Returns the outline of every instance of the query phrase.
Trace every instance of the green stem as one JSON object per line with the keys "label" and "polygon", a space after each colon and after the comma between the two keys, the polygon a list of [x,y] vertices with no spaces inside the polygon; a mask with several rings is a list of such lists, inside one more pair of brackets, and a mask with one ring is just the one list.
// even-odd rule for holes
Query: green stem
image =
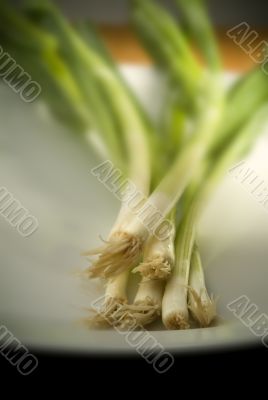
{"label": "green stem", "polygon": [[[150,154],[148,146],[148,135],[150,135],[147,128],[138,114],[135,106],[129,97],[128,93],[116,76],[102,59],[101,56],[87,46],[84,42],[66,22],[52,5],[51,10],[60,28],[68,38],[70,44],[75,50],[81,60],[89,69],[98,83],[100,84],[107,95],[107,97],[115,109],[120,121],[128,152],[129,164],[129,176],[136,185],[138,189],[142,190],[148,194],[151,176],[150,171],[151,163]],[[133,149],[139,149],[139,158],[134,150]]]}
{"label": "green stem", "polygon": [[215,38],[215,34],[205,7],[205,0],[175,0],[183,14],[189,31],[201,50],[210,68],[214,71],[219,71],[221,68],[221,59],[216,39]]}
{"label": "green stem", "polygon": [[268,78],[258,66],[237,80],[237,81],[231,88],[227,94],[226,105],[222,121],[223,121],[211,151],[216,157],[226,146],[240,130],[252,117],[264,103],[268,101]]}
{"label": "green stem", "polygon": [[188,96],[192,98],[196,88],[199,84],[202,73],[197,61],[193,55],[190,47],[179,28],[177,24],[169,14],[163,8],[148,0],[139,0],[134,2],[134,6],[132,16],[134,23],[138,27],[138,32],[143,40],[145,45],[160,66],[164,66],[169,72],[173,79],[183,87]]}

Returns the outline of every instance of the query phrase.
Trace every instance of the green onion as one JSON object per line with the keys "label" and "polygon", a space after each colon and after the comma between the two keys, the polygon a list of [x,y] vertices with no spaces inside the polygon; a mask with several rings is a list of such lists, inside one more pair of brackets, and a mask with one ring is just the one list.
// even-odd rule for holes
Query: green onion
{"label": "green onion", "polygon": [[185,22],[188,29],[191,35],[197,44],[203,54],[208,65],[211,69],[216,71],[221,69],[221,59],[216,41],[214,32],[208,15],[205,6],[204,7],[205,0],[174,0],[179,6],[182,13],[185,18]]}
{"label": "green onion", "polygon": [[185,329],[189,328],[189,319],[187,299],[188,288],[190,267],[191,257],[196,235],[194,222],[196,218],[195,214],[196,210],[192,209],[185,217],[180,227],[176,241],[176,260],[172,275],[168,281],[165,290],[163,298],[162,313],[162,319],[164,324],[167,329]]}
{"label": "green onion", "polygon": [[[199,187],[194,194],[191,201],[187,205],[183,220],[180,226],[176,241],[176,262],[171,276],[166,287],[163,299],[163,308],[162,312],[164,325],[169,329],[183,329],[189,326],[189,316],[187,303],[190,268],[193,249],[196,238],[196,225],[201,212],[206,204],[209,197],[215,188],[222,176],[232,165],[236,161],[247,153],[251,147],[253,142],[256,138],[256,132],[261,133],[263,127],[268,121],[268,104],[266,104],[254,115],[249,123],[244,127],[214,164],[212,169],[206,172],[205,179],[200,181]],[[206,314],[207,310],[199,307],[199,313],[203,312]],[[190,290],[192,296],[194,292]],[[202,315],[205,320],[206,315]]]}
{"label": "green onion", "polygon": [[135,268],[133,270],[134,273],[139,272],[142,276],[144,280],[166,279],[170,274],[174,264],[175,255],[174,252],[174,241],[176,229],[175,228],[175,208],[169,216],[170,228],[171,228],[168,235],[165,239],[161,240],[157,238],[153,235],[146,240],[146,245],[143,254],[143,261]]}
{"label": "green onion", "polygon": [[205,277],[203,269],[200,255],[199,250],[196,243],[192,252],[191,261],[189,282],[188,305],[190,311],[193,317],[198,323],[202,327],[207,327],[211,325],[212,321],[216,318],[217,314],[216,309],[216,302],[213,298],[213,296],[210,297],[207,290],[205,281]]}
{"label": "green onion", "polygon": [[140,284],[136,295],[133,303],[126,308],[128,312],[125,317],[126,324],[127,322],[127,317],[131,321],[129,322],[135,321],[136,325],[139,327],[148,325],[155,321],[161,314],[161,310],[162,300],[164,285],[164,281],[160,279],[148,280],[143,278]]}
{"label": "green onion", "polygon": [[103,304],[100,304],[100,309],[90,309],[90,316],[85,320],[86,324],[92,327],[122,326],[122,315],[125,316],[125,313],[128,299],[127,298],[127,293],[128,273],[126,271],[114,277],[109,279],[106,285],[106,289]]}
{"label": "green onion", "polygon": [[[190,314],[201,327],[208,327],[216,317],[216,302],[209,296],[196,236],[197,224],[211,194],[229,168],[248,153],[268,119],[268,100],[267,77],[257,68],[241,78],[229,89],[225,90],[219,50],[210,21],[202,0],[176,0],[187,30],[183,31],[173,16],[152,0],[132,0],[132,20],[145,46],[166,78],[166,93],[163,109],[157,123],[152,122],[123,77],[120,71],[100,39],[97,31],[88,21],[71,25],[61,14],[55,5],[46,0],[28,1],[26,7],[16,10],[0,0],[0,27],[1,45],[42,87],[42,98],[57,118],[76,133],[91,138],[91,144],[103,159],[110,159],[135,186],[137,194],[141,194],[140,210],[153,209],[168,221],[171,229],[168,236],[161,240],[151,233],[139,214],[132,211],[127,201],[128,193],[122,191],[122,206],[107,239],[101,246],[85,253],[96,257],[84,274],[89,278],[106,277],[106,287],[103,306],[98,310],[92,310],[87,324],[101,326],[115,326],[121,329],[133,329],[150,324],[162,315],[163,324],[169,329],[187,329],[191,323]],[[142,275],[132,305],[128,298],[129,271]],[[202,53],[205,65],[199,63],[191,46],[191,39]]]}
{"label": "green onion", "polygon": [[192,53],[189,45],[183,34],[174,20],[162,7],[158,6],[150,0],[138,0],[133,2],[133,10],[132,15],[133,21],[147,48],[152,54],[155,60],[162,66],[169,71],[170,75],[184,90],[187,95],[193,98],[193,94],[198,86],[202,73],[197,61]]}

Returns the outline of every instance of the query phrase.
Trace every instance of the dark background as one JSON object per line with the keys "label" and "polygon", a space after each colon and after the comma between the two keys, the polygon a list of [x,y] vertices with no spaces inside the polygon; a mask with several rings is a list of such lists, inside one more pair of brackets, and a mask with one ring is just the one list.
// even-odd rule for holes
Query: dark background
{"label": "dark background", "polygon": [[[219,399],[226,393],[226,399],[233,398],[237,387],[241,398],[241,393],[253,394],[252,398],[266,398],[265,392],[267,387],[267,370],[268,350],[264,346],[243,349],[219,351],[207,354],[201,353],[188,355],[175,356],[175,362],[169,371],[163,374],[159,374],[144,360],[138,356],[130,358],[126,357],[99,357],[93,356],[79,357],[71,354],[39,353],[33,350],[39,361],[39,366],[30,376],[21,376],[17,370],[2,357],[0,359],[1,385],[13,391],[17,386],[21,393],[22,385],[28,385],[27,396],[32,392],[35,398],[39,399],[39,392],[44,395],[44,391],[49,390],[49,398],[55,398],[55,390],[59,388],[62,397],[62,392],[68,392],[68,398],[71,397],[71,390],[75,390],[74,399],[79,399],[79,390],[90,399],[97,397],[104,398],[107,392],[107,400],[116,397],[127,399],[134,397],[141,399],[145,398],[152,399],[154,392],[164,395],[163,399],[174,397],[181,398],[186,394],[187,398],[197,393],[197,398],[208,398]],[[19,382],[19,387],[14,383]],[[37,382],[41,384],[36,387]]]}
{"label": "dark background", "polygon": [[[268,0],[208,0],[209,7],[211,11],[211,15],[214,21],[217,25],[222,27],[235,25],[243,21],[251,25],[268,28]],[[66,11],[66,14],[75,19],[80,16],[85,17],[87,16],[97,22],[112,24],[125,24],[128,20],[128,12],[130,0],[54,0],[60,7]],[[173,0],[158,0],[159,2],[168,6],[171,11],[174,12],[174,4]],[[13,3],[20,3],[21,0],[12,0]]]}
{"label": "dark background", "polygon": [[[225,26],[234,25],[242,21],[244,21],[250,24],[262,27],[268,27],[268,0],[209,0],[208,2],[214,22],[219,26]],[[65,0],[56,0],[56,2],[64,8],[68,14],[74,18],[87,15],[98,22],[107,23],[125,23],[128,19],[129,0]],[[172,4],[172,0],[159,0],[159,2],[168,5],[171,10],[175,10]]]}

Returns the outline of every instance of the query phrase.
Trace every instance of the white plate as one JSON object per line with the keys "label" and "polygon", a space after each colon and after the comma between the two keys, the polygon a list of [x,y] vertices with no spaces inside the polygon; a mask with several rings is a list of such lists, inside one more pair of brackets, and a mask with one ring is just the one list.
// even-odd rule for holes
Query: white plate
{"label": "white plate", "polygon": [[[92,281],[89,285],[90,289],[86,294],[73,272],[87,266],[87,262],[79,256],[82,250],[94,247],[100,243],[98,236],[106,237],[120,204],[89,172],[99,161],[90,153],[84,141],[67,132],[53,120],[39,103],[26,104],[3,83],[0,87],[0,186],[5,186],[38,219],[40,227],[36,233],[28,238],[23,238],[0,216],[1,250],[0,321],[26,345],[33,347],[89,352],[114,351],[120,352],[135,351],[127,342],[125,336],[113,331],[89,331],[76,322],[86,314],[82,307],[89,307],[92,300],[102,294],[101,286]],[[261,312],[268,312],[267,284],[268,280],[267,258],[268,215],[250,194],[226,172],[226,176],[203,216],[200,228],[200,242],[210,291],[219,296],[219,312],[225,321],[216,327],[183,331],[166,331],[154,326],[150,332],[166,349],[185,351],[251,343],[257,340],[246,327],[239,323],[227,309],[227,304],[241,295],[247,295],[252,302],[257,304]],[[155,72],[147,68],[124,66],[123,71],[152,114],[157,117],[163,96],[163,85]],[[268,135],[262,137],[249,159],[250,164],[268,184],[268,168],[267,161]]]}

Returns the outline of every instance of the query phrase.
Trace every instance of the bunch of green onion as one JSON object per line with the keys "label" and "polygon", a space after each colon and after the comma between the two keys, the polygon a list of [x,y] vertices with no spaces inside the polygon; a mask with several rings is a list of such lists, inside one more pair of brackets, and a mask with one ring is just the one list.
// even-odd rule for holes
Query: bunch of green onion
{"label": "bunch of green onion", "polygon": [[[131,5],[132,20],[141,41],[152,57],[159,72],[166,76],[167,92],[159,122],[152,121],[131,90],[101,40],[95,28],[89,23],[70,24],[55,6],[46,0],[27,1],[26,5],[18,10],[9,7],[6,2],[0,0],[0,43],[42,87],[42,97],[55,117],[75,132],[86,136],[102,160],[111,160],[143,195],[142,207],[153,206],[163,217],[168,219],[172,228],[168,236],[161,240],[153,235],[126,204],[123,192],[121,209],[106,241],[97,249],[85,253],[95,257],[86,272],[87,279],[103,278],[106,288],[103,308],[89,317],[90,324],[116,325],[128,329],[130,320],[134,319],[137,327],[149,324],[161,316],[166,329],[184,329],[190,327],[192,319],[202,327],[209,326],[216,317],[215,300],[208,294],[196,233],[198,220],[211,194],[229,168],[247,154],[268,118],[268,88],[266,75],[257,68],[244,75],[229,89],[225,88],[219,50],[203,0],[173,0],[181,13],[183,29],[175,18],[153,0],[132,0]],[[131,272],[142,275],[133,304],[128,301],[128,286]],[[198,51],[199,57],[193,49],[192,42]]]}

